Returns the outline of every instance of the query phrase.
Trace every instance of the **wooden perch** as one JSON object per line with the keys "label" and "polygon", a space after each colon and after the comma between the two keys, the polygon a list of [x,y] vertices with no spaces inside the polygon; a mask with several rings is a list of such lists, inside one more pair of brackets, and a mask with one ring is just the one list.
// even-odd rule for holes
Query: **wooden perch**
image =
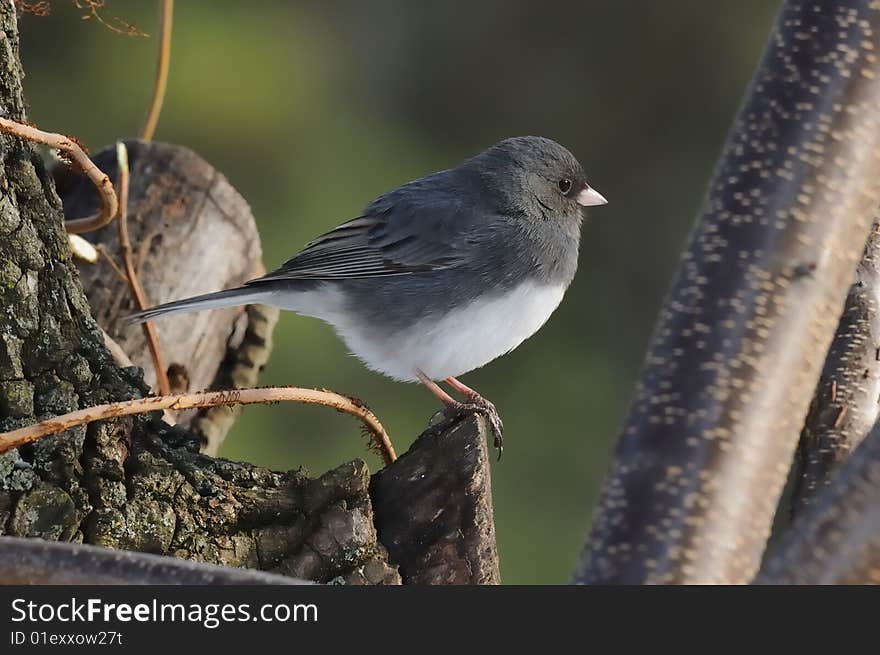
{"label": "wooden perch", "polygon": [[880,198],[880,80],[876,59],[880,46],[880,5],[868,0],[790,0],[785,3],[722,154],[709,193],[657,325],[633,403],[625,420],[589,539],[575,578],[585,583],[742,583],[751,580],[759,565],[807,410]]}
{"label": "wooden perch", "polygon": [[880,223],[875,222],[857,270],[857,281],[850,287],[843,313],[825,362],[800,439],[797,462],[799,466],[792,501],[792,511],[795,515],[832,477],[842,463],[861,442],[874,425],[880,413],[880,271]]}
{"label": "wooden perch", "polygon": [[[1,471],[0,507],[6,512],[5,531],[9,535],[88,543],[105,547],[169,555],[216,564],[259,569],[320,582],[338,581],[358,584],[399,583],[399,579],[376,536],[371,502],[368,494],[369,472],[361,460],[345,464],[313,480],[305,471],[276,472],[250,465],[212,459],[197,453],[198,442],[190,434],[156,420],[124,418],[90,427],[84,468],[56,481],[41,479],[14,450],[0,457]],[[76,439],[76,432],[37,442],[38,449],[28,458],[64,471],[64,454],[77,452],[75,447],[58,448]]]}
{"label": "wooden perch", "polygon": [[483,420],[472,417],[451,426],[440,426],[425,433],[395,463],[373,475],[371,490],[379,538],[388,550],[391,561],[398,564],[405,584],[500,584],[500,577],[495,538],[487,434],[487,426]]}
{"label": "wooden perch", "polygon": [[[399,584],[398,562],[410,584],[498,584],[499,578],[492,509],[487,431],[482,419],[471,418],[431,428],[417,440],[410,451],[370,479],[365,464],[357,459],[313,480],[303,471],[278,472],[199,455],[191,435],[153,420],[141,419],[115,427],[107,423],[94,426],[85,470],[58,484],[42,481],[12,453],[0,457],[0,482],[28,489],[14,496],[0,490],[0,511],[6,512],[9,534],[46,539],[79,540],[105,547],[170,555],[221,565],[252,568],[314,581],[356,584]],[[261,579],[227,575],[205,578],[200,571],[174,567],[167,559],[115,558],[97,551],[32,546],[0,554],[0,580],[33,583],[261,583]],[[57,554],[86,557],[76,572],[59,566],[40,572],[39,562]],[[140,572],[132,566],[139,562],[150,566]],[[57,452],[57,446],[43,451],[46,456]]]}

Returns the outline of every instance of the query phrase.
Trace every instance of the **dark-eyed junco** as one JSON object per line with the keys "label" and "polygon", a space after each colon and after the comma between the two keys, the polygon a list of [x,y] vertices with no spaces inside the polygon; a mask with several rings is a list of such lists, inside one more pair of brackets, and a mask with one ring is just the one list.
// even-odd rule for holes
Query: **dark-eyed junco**
{"label": "dark-eyed junco", "polygon": [[[377,198],[359,215],[314,240],[279,269],[239,287],[156,306],[131,317],[135,321],[211,308],[260,303],[316,317],[332,325],[351,351],[369,368],[401,381],[421,381],[453,412],[471,411],[486,415],[494,426],[496,446],[501,450],[501,423],[493,404],[456,379],[512,350],[541,327],[558,306],[576,271],[583,207],[605,204],[607,200],[588,185],[581,165],[568,150],[547,137],[518,137],[504,140],[457,166],[410,182]],[[436,382],[445,381],[467,399],[463,404],[446,393]]]}

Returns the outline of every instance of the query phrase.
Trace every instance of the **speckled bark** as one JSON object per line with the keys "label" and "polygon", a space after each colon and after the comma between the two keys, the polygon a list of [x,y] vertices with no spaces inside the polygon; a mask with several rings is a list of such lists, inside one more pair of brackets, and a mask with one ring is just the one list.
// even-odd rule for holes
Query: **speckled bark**
{"label": "speckled bark", "polygon": [[589,583],[698,582],[747,583],[758,568],[807,409],[880,199],[880,3],[867,0],[790,0],[785,3],[761,63],[729,137],[705,203],[659,321],[635,397],[623,429],[576,580]]}
{"label": "speckled bark", "polygon": [[857,270],[857,280],[850,288],[843,313],[822,371],[800,439],[797,461],[799,471],[792,500],[792,514],[798,513],[831,478],[840,465],[861,442],[877,421],[880,410],[880,223],[875,222]]}
{"label": "speckled bark", "polygon": [[[0,534],[78,542],[183,557],[204,562],[258,568],[313,580],[372,583],[399,582],[396,570],[388,566],[375,532],[368,489],[369,475],[364,462],[354,461],[313,480],[303,472],[276,472],[199,455],[199,438],[149,416],[105,421],[69,431],[0,456]],[[4,135],[0,142],[0,432],[85,406],[140,396],[147,391],[138,369],[120,369],[113,363],[88,306],[68,250],[60,203],[41,161],[28,144]],[[16,19],[10,2],[0,4],[0,113],[9,118],[24,119]]]}

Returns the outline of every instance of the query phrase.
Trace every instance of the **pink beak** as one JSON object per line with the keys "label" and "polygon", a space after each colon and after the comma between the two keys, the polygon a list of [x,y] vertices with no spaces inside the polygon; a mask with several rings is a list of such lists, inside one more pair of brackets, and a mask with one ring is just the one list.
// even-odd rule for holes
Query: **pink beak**
{"label": "pink beak", "polygon": [[579,205],[586,207],[602,205],[607,204],[608,200],[599,193],[587,185],[577,196],[576,200]]}

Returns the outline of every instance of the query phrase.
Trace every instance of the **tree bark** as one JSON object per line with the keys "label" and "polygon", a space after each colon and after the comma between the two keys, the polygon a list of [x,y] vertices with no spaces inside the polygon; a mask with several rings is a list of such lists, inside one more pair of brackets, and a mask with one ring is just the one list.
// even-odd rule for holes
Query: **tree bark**
{"label": "tree bark", "polygon": [[576,580],[591,583],[739,583],[749,581],[758,568],[807,409],[880,199],[880,80],[875,62],[880,45],[880,6],[868,0],[788,0],[783,7],[758,70],[729,137],[705,203],[659,321],[635,397],[621,435]]}
{"label": "tree bark", "polygon": [[500,584],[500,576],[494,529],[486,422],[472,419],[449,429],[428,430],[392,465],[374,475],[371,487],[371,494],[376,508],[379,536],[400,568],[405,584]]}
{"label": "tree bark", "polygon": [[[0,305],[6,310],[0,314],[0,429],[8,429],[35,422],[39,417],[61,414],[83,406],[135,397],[145,391],[138,377],[115,367],[104,345],[100,330],[91,317],[68,250],[60,204],[41,161],[28,144],[4,134],[0,138],[0,189],[4,190],[0,207]],[[9,530],[21,498],[51,484],[58,487],[47,504],[66,516],[50,531],[63,538],[76,538],[79,522],[94,505],[89,491],[82,482],[85,428],[44,440],[21,453],[11,452],[0,457],[0,514],[5,530]],[[25,119],[15,11],[11,2],[0,6],[0,103],[4,115],[17,120]],[[111,421],[100,427],[107,434],[118,433],[123,422]],[[34,517],[31,523],[46,524]],[[100,429],[92,425],[92,435]]]}
{"label": "tree bark", "polygon": [[792,515],[798,514],[823,486],[828,484],[839,467],[862,441],[877,421],[880,410],[880,267],[880,223],[875,222],[857,270],[857,281],[849,288],[843,313],[825,362],[800,439],[798,451],[795,487],[792,497]]}
{"label": "tree bark", "polygon": [[818,488],[813,499],[801,509],[793,525],[767,559],[756,579],[757,584],[880,584],[880,492],[880,427],[875,427],[846,460],[829,482]]}

